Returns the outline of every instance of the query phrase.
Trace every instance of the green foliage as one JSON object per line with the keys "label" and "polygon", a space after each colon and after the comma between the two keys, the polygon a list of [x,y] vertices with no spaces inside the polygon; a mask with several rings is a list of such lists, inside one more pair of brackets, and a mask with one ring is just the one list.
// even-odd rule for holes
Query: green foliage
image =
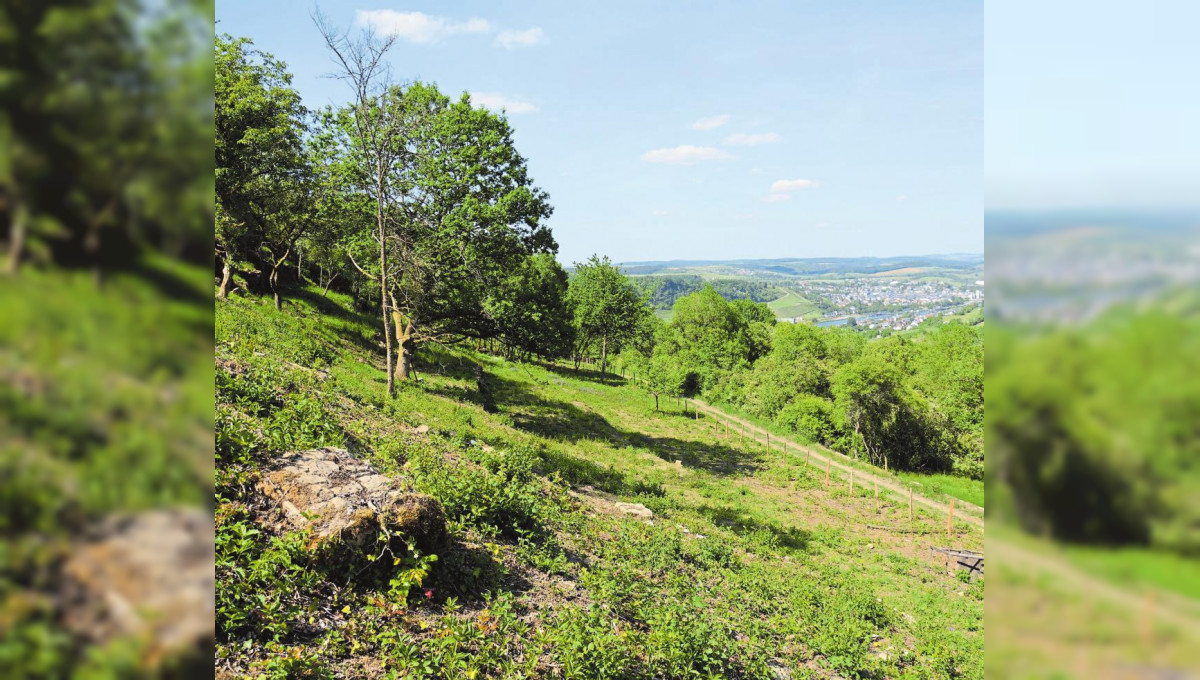
{"label": "green foliage", "polygon": [[192,2],[142,16],[136,0],[104,0],[99,2],[17,3],[0,7],[0,40],[4,77],[0,79],[0,222],[6,226],[0,238],[7,246],[5,268],[16,272],[23,260],[69,267],[89,266],[96,273],[135,268],[145,248],[178,251],[202,245],[207,258],[212,222],[212,178],[203,170],[213,159],[206,140],[212,125],[212,70],[204,42],[212,29],[211,8]]}
{"label": "green foliage", "polygon": [[[249,299],[226,300],[219,317],[220,357],[237,369],[218,372],[218,434],[222,572],[230,590],[218,602],[236,636],[222,637],[218,656],[240,671],[267,675],[439,677],[770,677],[772,666],[846,676],[980,677],[982,642],[945,628],[979,626],[983,604],[945,596],[945,579],[918,580],[892,563],[862,557],[863,546],[840,530],[799,529],[796,510],[764,485],[775,476],[754,473],[733,483],[719,470],[694,466],[713,446],[704,422],[658,414],[629,387],[594,382],[569,371],[451,351],[422,351],[422,382],[404,386],[390,402],[379,396],[380,370],[365,362],[376,350],[361,343],[368,320],[348,314],[349,296],[332,296],[342,310],[335,314],[316,297],[301,296],[282,312]],[[277,537],[254,515],[253,470],[279,447],[318,445],[339,432],[351,439],[360,454],[401,483],[437,496],[450,516],[451,547],[436,557],[401,553],[376,563],[381,578],[347,580],[344,570],[321,570],[296,533]],[[491,415],[460,399],[474,382],[458,361],[485,362],[503,412]],[[618,516],[581,500],[586,484],[653,509],[653,525]],[[679,330],[658,322],[652,346],[686,383],[687,365],[679,361]],[[290,359],[315,339],[334,348],[325,379]],[[904,648],[902,655],[880,661],[873,646],[882,637]],[[685,452],[682,472],[661,472],[665,452]],[[647,370],[652,357],[629,351],[621,356]],[[429,433],[412,434],[412,424],[430,424]],[[232,316],[261,317],[260,327]],[[339,424],[327,432],[317,427],[322,421]]]}
{"label": "green foliage", "polygon": [[214,54],[216,73],[215,105],[216,117],[216,239],[224,265],[249,272],[268,273],[271,290],[277,290],[277,269],[288,257],[310,222],[307,212],[311,205],[311,169],[303,143],[306,113],[284,64],[253,48],[251,40],[223,35],[215,38]]}
{"label": "green foliage", "polygon": [[552,255],[543,253],[527,258],[493,290],[484,305],[485,311],[494,321],[503,344],[514,352],[529,353],[551,358],[562,358],[568,356],[574,343],[574,329],[570,310],[567,306],[568,276]]}
{"label": "green foliage", "polygon": [[[705,286],[711,286],[726,299],[731,301],[746,300],[755,303],[763,303],[771,301],[779,297],[781,293],[775,286],[760,281],[729,278],[719,278],[707,280],[696,275],[670,276],[633,276],[632,281],[647,298],[647,302],[657,310],[670,310],[678,298],[701,291]],[[770,322],[774,319],[775,314],[771,313]]]}
{"label": "green foliage", "polygon": [[577,359],[589,350],[598,349],[606,361],[608,353],[618,354],[624,344],[634,340],[645,321],[645,307],[641,296],[633,285],[606,256],[602,258],[593,255],[585,264],[576,263],[575,272],[570,281],[567,297],[569,308],[573,310]]}
{"label": "green foliage", "polygon": [[994,326],[988,349],[987,488],[1005,501],[998,511],[1030,531],[1064,540],[1101,544],[1143,544],[1188,555],[1200,554],[1200,508],[1195,501],[1200,482],[1195,469],[1200,392],[1191,376],[1200,373],[1196,341],[1199,325],[1194,317],[1181,317],[1154,310],[1138,313],[1119,309],[1087,325],[1024,337],[1018,331]]}
{"label": "green foliage", "polygon": [[808,441],[814,443],[828,445],[832,444],[836,431],[833,425],[834,419],[834,404],[828,399],[812,394],[798,394],[784,406],[775,420],[792,430]]}

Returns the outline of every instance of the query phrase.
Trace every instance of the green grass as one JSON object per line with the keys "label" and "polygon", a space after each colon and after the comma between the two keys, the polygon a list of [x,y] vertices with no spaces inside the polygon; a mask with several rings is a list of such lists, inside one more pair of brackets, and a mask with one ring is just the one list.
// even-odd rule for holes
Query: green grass
{"label": "green grass", "polygon": [[813,302],[791,290],[787,290],[786,294],[775,300],[767,303],[769,308],[774,312],[777,318],[786,318],[805,317],[819,313],[819,309]]}
{"label": "green grass", "polygon": [[1196,611],[1200,613],[1200,564],[1193,558],[1184,557],[1177,554],[1137,547],[1117,548],[1104,548],[1084,546],[1064,546],[1062,552],[1072,564],[1091,574],[1136,590],[1147,586],[1181,595],[1195,600]]}
{"label": "green grass", "polygon": [[[445,349],[419,351],[420,382],[401,384],[395,399],[386,400],[374,319],[346,310],[349,300],[331,293],[332,308],[309,290],[276,312],[268,301],[234,298],[217,306],[218,357],[241,367],[237,374],[218,373],[218,657],[236,672],[355,677],[374,671],[405,677],[773,677],[772,665],[789,668],[793,677],[983,677],[983,587],[954,580],[928,559],[927,545],[944,540],[943,519],[922,513],[909,525],[906,505],[831,484],[796,460],[737,450],[719,437],[712,420],[654,411],[651,397],[616,378]],[[431,564],[405,554],[388,578],[358,579],[325,575],[292,534],[277,534],[259,520],[253,480],[260,465],[282,450],[338,444],[348,438],[380,470],[440,500],[449,516],[454,545]],[[487,414],[478,403],[471,365],[485,366],[500,412]],[[622,516],[605,498],[645,504],[655,513],[653,525]],[[957,542],[982,549],[982,532],[962,526]],[[429,435],[414,434],[414,425],[429,425]]]}
{"label": "green grass", "polygon": [[984,490],[983,481],[947,474],[931,474],[908,472],[899,472],[895,475],[916,492],[928,497],[944,499],[953,498],[973,504],[980,507],[985,507]]}
{"label": "green grass", "polygon": [[[721,403],[712,405],[731,415],[753,424],[777,436],[797,441],[858,470],[872,474],[891,477],[929,498],[945,503],[952,498],[984,507],[984,484],[982,480],[974,480],[949,474],[887,471],[866,461],[845,456],[814,443],[805,441],[801,437],[778,424],[755,416],[728,404]],[[763,442],[759,439],[753,446],[762,448]]]}
{"label": "green grass", "polygon": [[16,278],[0,280],[0,446],[0,624],[0,674],[10,677],[118,676],[131,651],[118,643],[84,654],[50,614],[55,581],[46,577],[66,555],[69,539],[110,513],[184,504],[203,507],[212,503],[212,469],[209,457],[213,417],[211,272],[155,258],[143,261],[139,272],[108,275],[98,289],[89,272],[24,269]]}

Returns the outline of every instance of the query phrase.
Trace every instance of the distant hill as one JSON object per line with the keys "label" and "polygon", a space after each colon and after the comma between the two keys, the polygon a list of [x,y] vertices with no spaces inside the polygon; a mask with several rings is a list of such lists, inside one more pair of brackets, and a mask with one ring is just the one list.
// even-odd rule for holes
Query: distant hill
{"label": "distant hill", "polygon": [[690,274],[706,277],[810,277],[830,275],[868,275],[897,270],[950,269],[972,269],[982,267],[984,255],[963,253],[896,257],[742,259],[736,260],[681,260],[625,262],[619,264],[628,275]]}

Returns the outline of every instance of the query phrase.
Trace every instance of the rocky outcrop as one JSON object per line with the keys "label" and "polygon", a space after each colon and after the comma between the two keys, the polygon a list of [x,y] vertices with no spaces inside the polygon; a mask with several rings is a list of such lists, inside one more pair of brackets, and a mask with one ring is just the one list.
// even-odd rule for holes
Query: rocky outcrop
{"label": "rocky outcrop", "polygon": [[442,550],[447,538],[444,512],[439,502],[427,495],[408,491],[368,464],[351,456],[345,449],[329,447],[290,453],[277,459],[262,475],[258,488],[281,507],[284,522],[292,529],[309,529],[311,548],[334,541],[353,548],[365,549],[374,544],[382,532],[394,540],[412,541],[426,553]]}
{"label": "rocky outcrop", "polygon": [[214,519],[210,511],[196,508],[177,508],[111,516],[89,529],[75,544],[61,567],[59,605],[64,626],[91,645],[102,645],[119,638],[138,638],[144,645],[144,664],[148,669],[164,666],[209,668],[215,647]]}

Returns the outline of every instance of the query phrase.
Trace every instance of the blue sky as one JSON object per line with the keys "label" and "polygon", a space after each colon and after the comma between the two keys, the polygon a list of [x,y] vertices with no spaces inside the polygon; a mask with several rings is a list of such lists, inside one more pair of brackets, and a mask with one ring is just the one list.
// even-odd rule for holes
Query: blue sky
{"label": "blue sky", "polygon": [[[320,2],[321,9],[336,26],[352,27],[366,20],[400,35],[390,59],[395,77],[435,81],[445,93],[473,92],[483,104],[507,107],[517,143],[537,183],[549,193],[556,212],[550,220],[565,264],[600,252],[618,261],[923,254],[983,251],[983,10],[981,2],[739,2],[735,3],[387,2]],[[310,108],[349,100],[345,83],[325,77],[334,67],[309,16],[312,5],[277,0],[223,1],[217,3],[218,32],[247,37],[288,64],[296,85]]]}
{"label": "blue sky", "polygon": [[1177,0],[1148,0],[1134,4],[1109,0],[1061,0],[1049,3],[1032,0],[1007,0],[988,4],[986,54],[986,159],[987,208],[1015,209],[1132,208],[1200,209],[1200,88],[1196,87],[1200,48],[1195,32],[1200,24],[1200,3]]}

